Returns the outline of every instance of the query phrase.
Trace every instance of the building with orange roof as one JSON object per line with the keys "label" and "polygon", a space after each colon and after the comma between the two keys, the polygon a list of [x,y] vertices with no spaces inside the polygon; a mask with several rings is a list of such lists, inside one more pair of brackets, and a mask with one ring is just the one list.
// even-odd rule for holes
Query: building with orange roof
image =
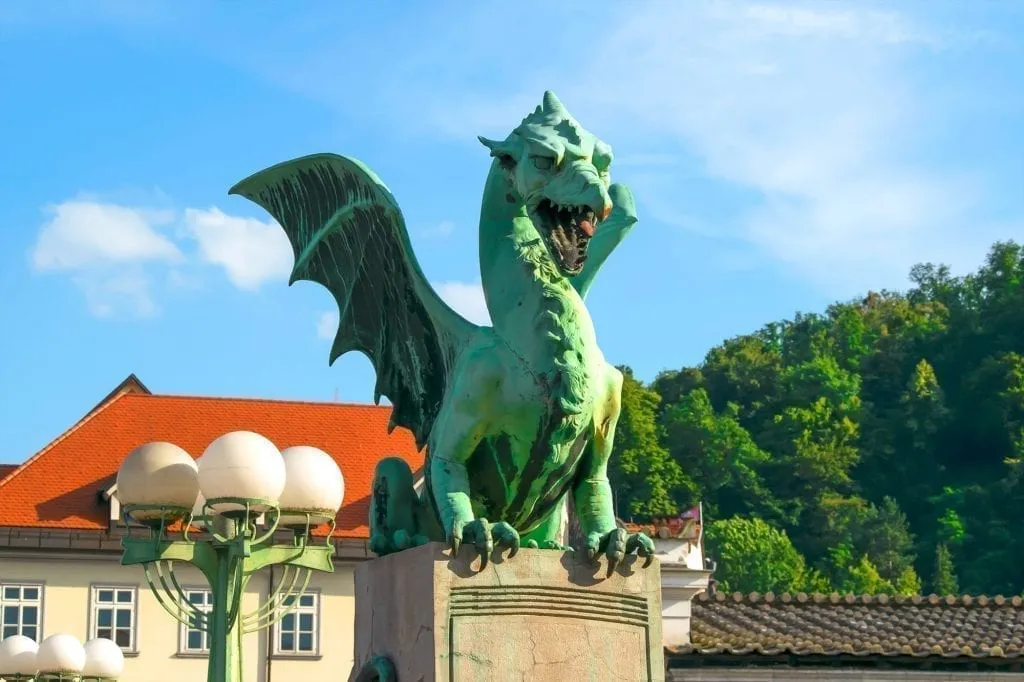
{"label": "building with orange roof", "polygon": [[[424,460],[408,430],[388,431],[390,406],[154,394],[132,374],[76,423],[21,465],[0,467],[0,638],[20,633],[38,639],[60,631],[84,639],[106,635],[121,644],[126,656],[125,680],[153,682],[198,678],[205,676],[207,647],[202,633],[187,630],[167,614],[150,591],[141,567],[120,565],[122,524],[115,480],[120,463],[134,448],[152,441],[171,441],[198,458],[210,442],[229,431],[250,430],[268,437],[280,450],[295,445],[312,445],[334,456],[345,478],[345,500],[336,520],[334,574],[314,574],[309,595],[291,620],[269,629],[244,636],[244,678],[264,682],[310,678],[330,669],[330,676],[345,676],[352,663],[354,609],[352,568],[372,556],[368,548],[369,495],[374,467],[383,456],[404,457],[416,472]],[[689,599],[708,585],[698,548],[665,542],[662,553],[666,644],[688,644]],[[266,600],[281,581],[280,568],[252,579],[243,603],[248,612]],[[190,600],[202,606],[210,602],[203,576],[187,567],[177,575]]]}
{"label": "building with orange roof", "polygon": [[[281,449],[299,444],[315,446],[334,456],[346,480],[346,499],[337,517],[335,574],[314,576],[308,601],[288,623],[292,629],[276,628],[246,636],[245,679],[302,679],[317,669],[348,670],[352,656],[352,565],[371,556],[367,548],[369,496],[374,465],[384,455],[398,455],[418,470],[423,462],[410,433],[401,428],[388,435],[390,408],[364,405],[153,394],[132,374],[73,426],[19,466],[3,466],[0,476],[0,638],[21,633],[37,639],[56,632],[68,632],[82,639],[110,635],[126,650],[126,680],[166,681],[204,677],[206,644],[198,632],[188,632],[165,613],[151,593],[140,567],[120,567],[120,537],[124,532],[114,479],[123,458],[141,444],[161,440],[175,442],[197,458],[216,437],[231,431],[248,430],[262,433]],[[269,570],[265,580],[254,578],[245,599],[250,609],[268,597],[275,577]],[[185,570],[178,575],[191,599],[206,601],[205,583],[198,573]]]}

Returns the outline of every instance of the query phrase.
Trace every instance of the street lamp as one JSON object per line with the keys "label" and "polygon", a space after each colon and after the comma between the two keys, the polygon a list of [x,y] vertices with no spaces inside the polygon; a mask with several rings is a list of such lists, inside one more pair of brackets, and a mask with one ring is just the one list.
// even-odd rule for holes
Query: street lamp
{"label": "street lamp", "polygon": [[[123,537],[122,565],[143,565],[147,580],[160,605],[186,627],[207,632],[210,641],[208,682],[242,682],[242,635],[268,627],[292,611],[308,586],[313,571],[332,572],[334,518],[344,498],[344,480],[334,460],[321,450],[303,445],[280,451],[264,436],[242,430],[221,436],[212,442],[197,461],[177,445],[158,441],[138,447],[123,462],[117,476],[118,495],[126,521],[150,527],[150,537]],[[281,581],[272,595],[252,613],[242,614],[240,606],[245,587],[252,574],[270,565],[285,565]],[[211,587],[212,605],[208,614],[191,604],[174,573],[174,562],[184,561],[198,567]],[[313,530],[327,523],[329,527],[325,542],[313,538]],[[290,541],[275,543],[275,530],[290,530]],[[171,528],[181,521],[180,538],[172,539]]]}
{"label": "street lamp", "polygon": [[30,638],[18,635],[7,638],[0,642],[0,678],[6,682],[112,682],[120,678],[124,667],[124,658],[120,648],[112,640],[99,638],[88,641],[84,646],[72,635],[60,633],[47,637],[40,645]]}

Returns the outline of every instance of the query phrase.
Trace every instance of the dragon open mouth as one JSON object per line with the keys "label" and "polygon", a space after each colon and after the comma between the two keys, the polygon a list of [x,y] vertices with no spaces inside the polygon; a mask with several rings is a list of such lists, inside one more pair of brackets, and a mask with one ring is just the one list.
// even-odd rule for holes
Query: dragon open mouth
{"label": "dragon open mouth", "polygon": [[586,260],[588,243],[597,228],[598,220],[595,211],[588,207],[560,206],[544,198],[537,206],[536,213],[540,219],[540,230],[559,268],[567,275],[576,275],[581,271]]}

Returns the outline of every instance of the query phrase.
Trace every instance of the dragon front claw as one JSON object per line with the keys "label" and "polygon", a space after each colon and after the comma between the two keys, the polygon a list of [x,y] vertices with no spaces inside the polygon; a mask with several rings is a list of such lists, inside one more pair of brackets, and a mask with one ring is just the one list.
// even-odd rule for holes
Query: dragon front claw
{"label": "dragon front claw", "polygon": [[491,529],[491,533],[495,543],[499,548],[505,548],[509,549],[509,558],[514,557],[519,551],[521,544],[520,535],[512,526],[505,522],[500,522],[492,525]]}
{"label": "dragon front claw", "polygon": [[606,555],[609,566],[609,573],[613,572],[618,563],[630,554],[636,554],[645,559],[643,567],[647,569],[653,561],[655,550],[653,541],[643,533],[629,533],[626,529],[616,528],[610,532],[602,534],[598,532],[589,534],[587,540],[587,553],[590,560],[595,561],[600,553]]}
{"label": "dragon front claw", "polygon": [[453,522],[450,534],[450,543],[453,557],[458,555],[460,547],[466,543],[472,544],[481,559],[481,570],[485,569],[496,546],[510,549],[509,558],[515,556],[520,546],[520,537],[517,531],[507,523],[503,522],[492,524],[480,517],[467,523],[457,520]]}

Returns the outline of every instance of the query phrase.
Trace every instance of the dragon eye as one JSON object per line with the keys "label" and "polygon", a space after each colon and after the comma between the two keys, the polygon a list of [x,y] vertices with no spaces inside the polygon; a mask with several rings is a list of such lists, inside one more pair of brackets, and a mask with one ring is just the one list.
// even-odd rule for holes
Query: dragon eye
{"label": "dragon eye", "polygon": [[542,156],[531,156],[532,160],[535,167],[540,170],[550,170],[554,164],[554,159]]}

